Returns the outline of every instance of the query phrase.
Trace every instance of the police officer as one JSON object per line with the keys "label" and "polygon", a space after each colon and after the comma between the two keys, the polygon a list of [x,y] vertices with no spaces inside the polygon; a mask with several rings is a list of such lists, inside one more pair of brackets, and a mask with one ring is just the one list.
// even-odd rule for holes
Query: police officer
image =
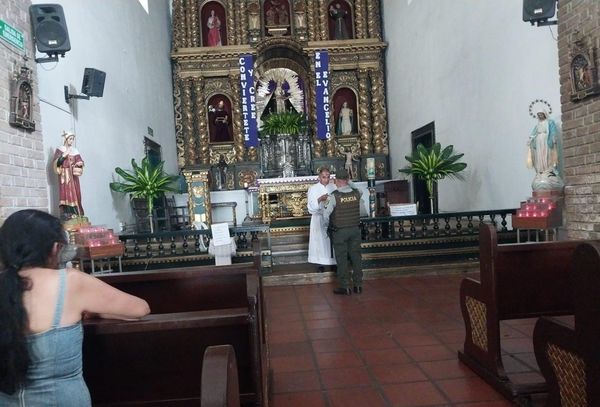
{"label": "police officer", "polygon": [[[324,216],[333,245],[337,264],[337,271],[338,287],[333,290],[334,294],[345,295],[350,295],[352,286],[355,293],[360,294],[362,289],[361,238],[360,225],[360,207],[361,193],[349,186],[348,173],[345,168],[339,168],[335,176],[335,183],[338,189],[332,192],[325,205]],[[348,257],[353,268],[352,279],[349,275],[349,270]]]}

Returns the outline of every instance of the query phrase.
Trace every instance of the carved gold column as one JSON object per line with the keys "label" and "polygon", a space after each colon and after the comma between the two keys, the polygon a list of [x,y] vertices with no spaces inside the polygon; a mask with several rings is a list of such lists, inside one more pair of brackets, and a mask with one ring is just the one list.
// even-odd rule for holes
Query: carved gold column
{"label": "carved gold column", "polygon": [[358,70],[359,88],[360,124],[360,140],[359,142],[361,150],[361,154],[364,155],[371,153],[371,126],[370,101],[368,84],[369,74],[367,69],[361,68]]}
{"label": "carved gold column", "polygon": [[238,21],[238,44],[246,44],[249,42],[248,37],[248,21],[247,4],[247,0],[239,0],[239,7],[238,12],[239,10]]}
{"label": "carved gold column", "polygon": [[364,3],[364,0],[356,0],[355,5],[355,24],[356,38],[361,39],[366,37],[366,11]]}
{"label": "carved gold column", "polygon": [[328,24],[329,14],[326,0],[319,3],[319,31],[320,37],[319,35],[319,40],[329,40],[329,35]]}
{"label": "carved gold column", "polygon": [[192,82],[189,77],[182,80],[182,105],[183,103],[182,121],[186,147],[185,156],[186,165],[194,165],[196,162],[197,141],[194,132],[193,102],[192,97]]}
{"label": "carved gold column", "polygon": [[227,45],[236,45],[236,37],[235,33],[240,29],[236,26],[235,21],[234,13],[235,8],[233,0],[227,0],[227,24],[228,28],[227,33]]}
{"label": "carved gold column", "polygon": [[369,38],[377,38],[380,40],[382,39],[381,35],[381,31],[380,20],[381,19],[380,12],[380,0],[369,0],[367,3],[367,21]]}
{"label": "carved gold column", "polygon": [[175,132],[177,156],[178,167],[183,168],[187,164],[186,160],[185,147],[185,137],[183,129],[181,105],[181,85],[176,73],[174,73],[173,78],[173,82],[174,86],[173,90],[174,100],[175,124]]}
{"label": "carved gold column", "polygon": [[196,159],[202,164],[209,164],[210,162],[209,139],[207,121],[206,106],[204,102],[205,99],[204,94],[204,86],[205,82],[204,77],[194,77],[194,84],[195,104],[194,108],[196,121],[196,130],[199,143],[196,149]]}
{"label": "carved gold column", "polygon": [[200,32],[198,14],[198,9],[195,1],[190,1],[191,4],[188,9],[190,28],[190,34],[189,47],[196,47],[200,46],[200,41],[199,34]]}
{"label": "carved gold column", "polygon": [[232,123],[233,127],[233,138],[236,161],[239,162],[243,161],[245,149],[244,142],[244,136],[242,132],[242,120],[241,101],[239,81],[240,81],[239,74],[238,72],[231,72],[229,75],[229,80],[232,90],[232,109],[233,111],[232,116],[234,119]]}
{"label": "carved gold column", "polygon": [[172,4],[173,9],[172,26],[173,35],[172,39],[173,49],[187,47],[186,28],[185,10],[184,9],[186,0],[174,0]]}
{"label": "carved gold column", "polygon": [[373,147],[374,153],[385,153],[387,150],[386,130],[387,126],[384,85],[384,77],[382,68],[375,70],[370,70],[371,82],[372,117],[373,121]]}
{"label": "carved gold column", "polygon": [[192,25],[191,16],[189,11],[193,9],[195,5],[195,0],[186,0],[185,11],[185,15],[186,37],[186,41],[187,47],[191,47],[193,43],[192,42],[193,33],[192,32]]}
{"label": "carved gold column", "polygon": [[317,41],[317,28],[316,11],[318,8],[318,4],[316,0],[307,0],[306,16],[307,20],[308,36],[309,41]]}

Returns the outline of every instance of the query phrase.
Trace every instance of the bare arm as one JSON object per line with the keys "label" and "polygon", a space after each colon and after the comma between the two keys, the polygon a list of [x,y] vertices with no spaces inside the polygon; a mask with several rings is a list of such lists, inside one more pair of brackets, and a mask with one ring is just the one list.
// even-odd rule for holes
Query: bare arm
{"label": "bare arm", "polygon": [[150,313],[150,309],[146,301],[138,297],[126,293],[117,289],[90,275],[74,270],[69,270],[70,278],[69,290],[71,291],[71,297],[76,310],[87,317],[96,316],[104,318],[120,319],[127,320],[138,319]]}

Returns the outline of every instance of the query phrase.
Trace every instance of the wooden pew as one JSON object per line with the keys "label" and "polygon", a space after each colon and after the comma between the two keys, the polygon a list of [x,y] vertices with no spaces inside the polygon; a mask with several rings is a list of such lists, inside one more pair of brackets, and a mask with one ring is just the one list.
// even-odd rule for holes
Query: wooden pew
{"label": "wooden pew", "polygon": [[94,405],[125,405],[133,403],[148,405],[199,405],[201,396],[198,384],[202,380],[200,367],[205,349],[211,345],[230,344],[235,349],[239,378],[240,399],[243,405],[268,406],[268,362],[263,320],[261,284],[256,266],[250,263],[219,267],[209,266],[104,275],[98,278],[122,290],[147,300],[153,313],[140,321],[88,320],[84,322],[84,376],[91,393]]}
{"label": "wooden pew", "polygon": [[575,251],[572,264],[572,279],[571,290],[573,298],[574,327],[550,317],[543,317],[538,320],[535,327],[533,337],[536,359],[549,388],[547,407],[562,406],[600,406],[600,243],[582,243]]}
{"label": "wooden pew", "polygon": [[463,279],[460,289],[460,303],[466,331],[464,350],[458,352],[459,359],[473,370],[508,399],[512,399],[548,391],[545,383],[516,384],[511,382],[504,369],[501,356],[500,321],[506,320],[538,317],[544,315],[563,315],[572,313],[571,297],[568,290],[570,265],[572,254],[581,241],[561,241],[537,243],[498,245],[495,227],[488,224],[481,224],[479,232],[480,256],[480,282],[470,278]]}

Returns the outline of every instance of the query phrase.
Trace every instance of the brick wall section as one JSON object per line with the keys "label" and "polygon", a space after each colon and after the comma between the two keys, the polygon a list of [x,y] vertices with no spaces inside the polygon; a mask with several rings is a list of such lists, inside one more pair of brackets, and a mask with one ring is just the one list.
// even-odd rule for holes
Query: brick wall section
{"label": "brick wall section", "polygon": [[600,51],[600,3],[596,0],[562,0],[559,2],[558,21],[559,71],[560,75],[562,114],[564,163],[566,187],[565,192],[565,225],[568,239],[600,239],[600,95],[577,102],[570,102],[571,87],[570,76],[570,49],[575,31],[579,30],[596,49]]}
{"label": "brick wall section", "polygon": [[[48,189],[41,130],[41,120],[37,90],[36,63],[31,59],[24,61],[22,56],[25,52],[8,44],[4,40],[0,40],[0,107],[0,224],[11,213],[20,209],[33,208],[48,210]],[[33,117],[36,123],[36,131],[30,132],[9,125],[10,82],[14,75],[24,65],[33,70],[32,80],[33,92]],[[28,9],[31,2],[27,0],[3,0],[0,9],[0,19],[23,33],[27,50],[27,54],[30,58],[34,55]]]}

